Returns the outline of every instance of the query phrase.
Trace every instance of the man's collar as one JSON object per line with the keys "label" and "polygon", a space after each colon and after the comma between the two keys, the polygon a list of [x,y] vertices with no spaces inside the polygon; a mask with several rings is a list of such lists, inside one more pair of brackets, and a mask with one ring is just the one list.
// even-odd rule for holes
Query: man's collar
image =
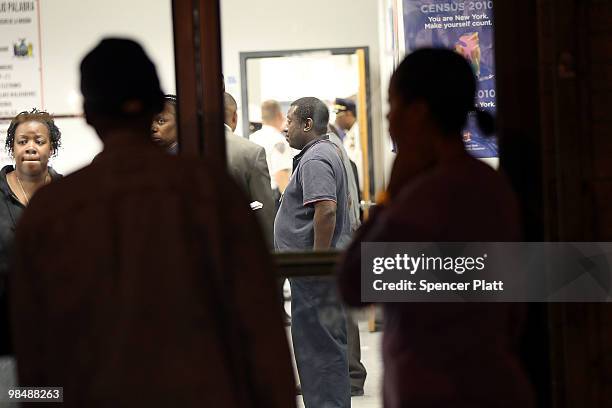
{"label": "man's collar", "polygon": [[313,140],[305,145],[298,155],[295,156],[294,160],[299,161],[303,156],[306,152],[308,150],[313,146],[318,143],[322,141],[327,140],[329,141],[329,136],[325,134]]}

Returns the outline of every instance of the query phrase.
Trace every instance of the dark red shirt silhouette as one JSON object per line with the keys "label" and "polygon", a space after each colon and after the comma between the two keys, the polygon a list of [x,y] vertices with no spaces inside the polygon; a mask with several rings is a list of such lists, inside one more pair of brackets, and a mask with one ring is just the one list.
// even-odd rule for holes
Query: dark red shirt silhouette
{"label": "dark red shirt silhouette", "polygon": [[[384,307],[385,330],[383,344],[384,376],[384,399],[386,408],[415,407],[530,407],[532,399],[530,387],[519,364],[516,349],[523,319],[524,305],[495,303],[386,303]],[[465,155],[452,162],[423,173],[402,189],[396,198],[385,207],[376,209],[347,252],[339,276],[341,292],[346,302],[353,306],[360,306],[360,242],[472,242],[521,241],[520,224],[516,200],[504,178],[488,166]]]}
{"label": "dark red shirt silhouette", "polygon": [[17,231],[16,269],[12,277],[13,322],[20,384],[32,386],[64,386],[65,406],[137,406],[192,407],[293,406],[295,402],[293,375],[268,251],[246,199],[223,171],[197,161],[169,155],[154,146],[137,145],[117,151],[103,151],[93,164],[40,191],[24,213]]}

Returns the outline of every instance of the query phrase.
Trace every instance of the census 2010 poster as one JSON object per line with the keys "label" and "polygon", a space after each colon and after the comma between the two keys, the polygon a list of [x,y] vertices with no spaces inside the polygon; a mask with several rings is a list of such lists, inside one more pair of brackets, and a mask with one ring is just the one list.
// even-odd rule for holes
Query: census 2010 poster
{"label": "census 2010 poster", "polygon": [[[470,63],[478,80],[476,106],[495,115],[496,109],[496,100],[493,22],[493,1],[403,0],[403,10],[406,52],[409,53],[419,48],[428,47],[442,47],[452,49],[464,56]],[[475,158],[489,158],[498,157],[498,145],[495,137],[488,138],[483,135],[476,123],[475,118],[471,116],[463,135],[466,148]]]}

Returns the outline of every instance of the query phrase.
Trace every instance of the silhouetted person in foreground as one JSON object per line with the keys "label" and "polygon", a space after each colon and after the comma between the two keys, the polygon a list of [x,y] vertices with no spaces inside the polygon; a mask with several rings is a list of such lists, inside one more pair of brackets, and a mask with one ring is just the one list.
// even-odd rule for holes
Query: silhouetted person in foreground
{"label": "silhouetted person in foreground", "polygon": [[[353,306],[361,305],[360,288],[360,242],[456,242],[520,241],[519,218],[516,200],[506,180],[490,167],[468,155],[464,148],[461,133],[470,112],[474,111],[484,132],[492,133],[494,120],[483,112],[474,110],[475,79],[468,63],[459,55],[447,50],[424,49],[411,54],[401,63],[392,77],[389,93],[390,104],[389,129],[398,151],[387,195],[359,231],[340,268],[340,289],[346,303]],[[384,403],[386,408],[413,407],[532,407],[531,390],[516,355],[516,348],[522,325],[523,305],[495,303],[446,304],[440,303],[386,303],[383,348],[384,376]]]}
{"label": "silhouetted person in foreground", "polygon": [[20,386],[64,386],[64,406],[77,407],[117,406],[142,407],[293,407],[295,402],[292,369],[267,250],[247,200],[224,172],[198,160],[170,155],[151,142],[151,121],[165,104],[154,66],[139,45],[129,40],[104,39],[81,63],[81,81],[86,119],[93,126],[104,143],[104,150],[93,164],[39,191],[24,213],[16,237],[16,269],[12,277],[15,344]]}

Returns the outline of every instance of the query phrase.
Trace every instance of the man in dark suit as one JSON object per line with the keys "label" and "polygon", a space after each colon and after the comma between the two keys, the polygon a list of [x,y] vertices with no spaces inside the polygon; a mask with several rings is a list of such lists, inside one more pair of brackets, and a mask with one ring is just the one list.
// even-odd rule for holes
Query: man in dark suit
{"label": "man in dark suit", "polygon": [[228,93],[224,93],[225,113],[225,130],[227,159],[229,172],[242,189],[251,202],[259,201],[264,206],[256,211],[266,237],[266,242],[272,247],[274,217],[275,217],[275,209],[265,149],[247,139],[234,134],[237,124],[237,104],[234,98]]}

